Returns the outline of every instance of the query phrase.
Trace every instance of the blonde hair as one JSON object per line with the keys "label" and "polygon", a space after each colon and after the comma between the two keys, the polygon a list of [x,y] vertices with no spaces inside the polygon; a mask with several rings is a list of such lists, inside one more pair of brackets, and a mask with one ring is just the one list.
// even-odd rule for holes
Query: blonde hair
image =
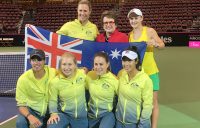
{"label": "blonde hair", "polygon": [[59,62],[59,69],[61,69],[61,65],[63,58],[66,58],[71,57],[76,65],[77,63],[77,61],[75,55],[71,53],[67,52],[64,53],[64,55],[63,53]]}

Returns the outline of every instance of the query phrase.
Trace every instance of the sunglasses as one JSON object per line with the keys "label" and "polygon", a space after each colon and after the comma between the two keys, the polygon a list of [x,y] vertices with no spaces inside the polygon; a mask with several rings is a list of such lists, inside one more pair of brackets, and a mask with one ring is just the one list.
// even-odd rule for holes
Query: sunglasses
{"label": "sunglasses", "polygon": [[108,25],[109,24],[113,25],[115,22],[114,21],[111,21],[107,22],[103,22],[104,25]]}

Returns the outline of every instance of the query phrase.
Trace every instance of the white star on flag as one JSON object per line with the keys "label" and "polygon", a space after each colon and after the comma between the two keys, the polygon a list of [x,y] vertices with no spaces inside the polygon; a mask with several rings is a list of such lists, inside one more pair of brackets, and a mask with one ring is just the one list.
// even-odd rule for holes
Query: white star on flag
{"label": "white star on flag", "polygon": [[112,59],[116,58],[117,60],[119,56],[121,56],[119,53],[121,52],[117,50],[117,47],[113,52],[111,49],[112,54],[109,55],[112,56]]}

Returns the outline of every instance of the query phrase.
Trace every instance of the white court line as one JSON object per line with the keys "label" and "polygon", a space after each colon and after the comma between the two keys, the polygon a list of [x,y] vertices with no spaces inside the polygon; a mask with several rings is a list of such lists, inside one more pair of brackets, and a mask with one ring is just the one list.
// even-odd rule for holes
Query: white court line
{"label": "white court line", "polygon": [[0,126],[4,124],[13,119],[17,117],[17,115],[14,116],[6,120],[1,123],[0,122]]}
{"label": "white court line", "polygon": [[25,55],[25,52],[8,52],[4,51],[6,52],[0,52],[0,55],[19,55],[20,54]]}
{"label": "white court line", "polygon": [[8,93],[13,91],[17,89],[15,88],[8,90],[2,93]]}

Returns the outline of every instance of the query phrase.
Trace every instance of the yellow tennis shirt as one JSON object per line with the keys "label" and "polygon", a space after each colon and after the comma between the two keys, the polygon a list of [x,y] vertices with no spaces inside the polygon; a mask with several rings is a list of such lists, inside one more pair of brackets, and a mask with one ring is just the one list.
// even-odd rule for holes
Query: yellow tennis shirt
{"label": "yellow tennis shirt", "polygon": [[68,22],[63,25],[60,29],[60,30],[57,31],[58,34],[61,34],[69,36],[74,38],[78,38],[86,40],[94,41],[96,38],[97,34],[99,34],[97,26],[89,21],[83,26],[80,22],[79,20],[75,19],[74,21]]}
{"label": "yellow tennis shirt", "polygon": [[[142,66],[144,68],[145,74],[146,72],[149,76],[150,75],[160,72],[159,71],[158,69],[154,58],[153,47],[147,46],[147,47],[144,57],[143,61]],[[147,27],[143,27],[142,33],[140,37],[137,40],[133,39],[134,35],[133,31],[132,30],[129,34],[129,42],[148,42],[147,29]]]}

